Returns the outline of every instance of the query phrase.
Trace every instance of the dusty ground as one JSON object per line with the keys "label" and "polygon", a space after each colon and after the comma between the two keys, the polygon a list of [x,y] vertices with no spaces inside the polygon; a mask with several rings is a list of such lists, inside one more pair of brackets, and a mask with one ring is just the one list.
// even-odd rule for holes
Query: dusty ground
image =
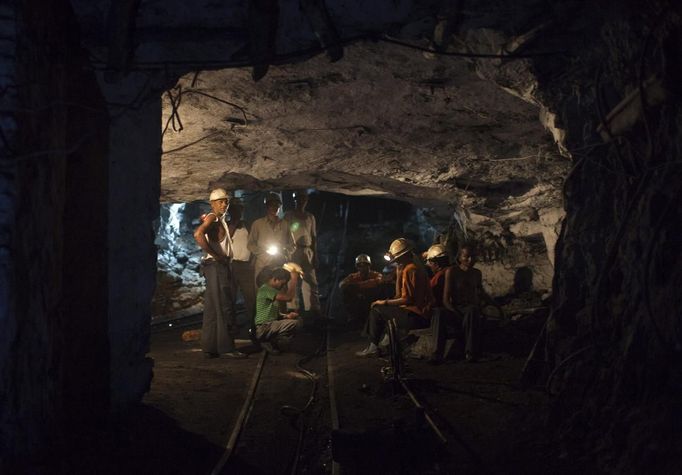
{"label": "dusty ground", "polygon": [[[488,325],[487,352],[483,361],[471,365],[454,355],[443,364],[434,367],[421,360],[408,360],[409,383],[448,440],[441,445],[402,390],[384,381],[379,370],[388,363],[381,358],[361,359],[353,355],[364,343],[356,328],[336,327],[330,332],[331,356],[341,431],[333,434],[335,458],[342,461],[343,473],[471,474],[486,473],[577,473],[581,468],[558,458],[559,451],[552,446],[543,426],[548,399],[542,390],[521,390],[516,381],[525,359],[520,349],[530,344],[529,331],[510,322],[502,326],[494,322]],[[246,360],[204,359],[197,342],[183,342],[180,334],[188,328],[165,328],[152,334],[151,355],[156,362],[151,390],[129,418],[112,422],[108,430],[88,440],[88,450],[63,461],[53,473],[208,474],[220,458],[262,354],[246,339],[238,339],[238,345],[251,356]],[[254,474],[291,473],[296,462],[297,473],[314,474],[331,473],[331,423],[326,353],[321,352],[304,366],[319,375],[315,400],[302,416],[296,417],[294,408],[304,407],[311,393],[312,383],[296,370],[296,362],[324,347],[327,334],[323,326],[309,326],[285,354],[267,357],[254,407],[235,453],[223,473]],[[299,436],[304,440],[299,458],[293,453]]]}

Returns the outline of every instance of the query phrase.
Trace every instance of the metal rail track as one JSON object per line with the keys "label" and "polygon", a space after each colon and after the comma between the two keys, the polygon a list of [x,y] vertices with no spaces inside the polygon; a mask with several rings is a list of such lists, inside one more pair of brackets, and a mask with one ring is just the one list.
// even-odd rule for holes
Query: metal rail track
{"label": "metal rail track", "polygon": [[245,400],[243,404],[236,422],[231,433],[222,456],[212,470],[210,475],[220,475],[226,464],[234,452],[239,437],[247,421],[253,407],[255,396],[265,363],[267,359],[267,352],[263,351],[253,377]]}
{"label": "metal rail track", "polygon": [[[306,405],[301,410],[291,406],[283,406],[279,409],[283,412],[303,414],[314,401],[319,382],[316,375],[302,367],[302,361],[308,361],[325,349],[330,419],[332,430],[337,431],[341,428],[335,384],[335,367],[334,360],[335,350],[332,344],[332,332],[327,328],[325,337],[316,352],[299,360],[296,368],[307,377],[313,384],[311,394]],[[237,452],[240,436],[247,426],[255,404],[256,398],[268,357],[267,353],[263,352],[252,377],[247,394],[223,451],[222,455],[211,471],[211,475],[220,475],[224,473],[229,461]],[[422,403],[409,386],[409,380],[403,377],[399,370],[394,376],[394,381],[400,385],[408,398],[417,410],[424,415],[424,419],[442,444],[447,444],[447,439],[443,432],[434,421]],[[293,460],[290,471],[292,475],[298,474],[298,462],[304,442],[304,432],[307,427],[302,420],[299,435],[293,454]],[[332,460],[331,471],[332,475],[339,475],[343,472],[339,463]]]}
{"label": "metal rail track", "polygon": [[[237,452],[240,435],[245,431],[256,401],[256,397],[262,378],[263,372],[268,356],[267,352],[263,351],[251,381],[247,394],[224,449],[223,454],[211,471],[210,475],[218,475],[223,474],[229,461]],[[303,365],[326,349],[327,340],[323,339],[319,348],[313,353],[298,360],[296,366],[297,370],[305,376],[312,384],[310,394],[305,405],[301,409],[291,405],[283,405],[279,408],[281,413],[291,416],[303,415],[315,401],[318,384],[318,375],[304,368]],[[290,471],[292,475],[298,473],[298,462],[304,441],[305,425],[301,423],[298,439],[293,454],[293,463]]]}

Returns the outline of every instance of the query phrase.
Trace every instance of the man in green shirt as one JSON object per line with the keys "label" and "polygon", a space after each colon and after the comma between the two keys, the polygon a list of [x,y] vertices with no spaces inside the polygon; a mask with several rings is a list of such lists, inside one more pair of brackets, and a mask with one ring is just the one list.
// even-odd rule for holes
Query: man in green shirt
{"label": "man in green shirt", "polygon": [[280,267],[274,269],[265,282],[258,290],[256,301],[256,315],[255,319],[256,329],[256,338],[264,349],[271,354],[278,354],[279,350],[276,345],[276,340],[280,338],[291,339],[295,333],[299,324],[297,311],[284,314],[279,313],[279,302],[288,302],[292,300],[298,284],[299,272],[292,270],[291,272]]}

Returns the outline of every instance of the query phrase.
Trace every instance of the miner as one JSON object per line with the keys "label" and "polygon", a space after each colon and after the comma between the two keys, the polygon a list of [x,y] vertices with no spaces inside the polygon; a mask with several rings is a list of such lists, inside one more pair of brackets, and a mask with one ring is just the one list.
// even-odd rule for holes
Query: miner
{"label": "miner", "polygon": [[220,187],[211,192],[209,198],[211,210],[204,218],[194,232],[194,237],[198,245],[203,251],[203,256],[201,260],[201,270],[206,280],[201,340],[201,348],[207,358],[216,358],[221,354],[233,358],[244,358],[248,356],[236,349],[234,341],[235,320],[234,299],[231,264],[233,253],[232,243],[225,218],[229,203],[229,197],[226,191]]}

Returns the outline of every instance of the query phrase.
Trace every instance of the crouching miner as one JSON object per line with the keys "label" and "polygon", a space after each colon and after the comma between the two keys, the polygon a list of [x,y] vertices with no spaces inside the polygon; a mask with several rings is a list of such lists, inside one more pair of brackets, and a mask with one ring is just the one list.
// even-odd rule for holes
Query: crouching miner
{"label": "crouching miner", "polygon": [[211,212],[205,215],[203,220],[194,232],[195,241],[204,252],[201,263],[201,269],[206,281],[202,326],[201,343],[202,350],[207,358],[217,358],[221,353],[232,358],[245,358],[247,355],[236,350],[234,341],[235,319],[233,287],[231,271],[232,245],[225,218],[229,203],[229,196],[223,188],[216,188],[210,194]]}
{"label": "crouching miner", "polygon": [[273,354],[280,354],[277,343],[283,340],[290,340],[295,334],[299,324],[298,312],[279,313],[280,302],[290,302],[293,298],[297,287],[300,274],[300,266],[290,264],[284,264],[289,268],[277,267],[267,276],[267,280],[258,290],[256,301],[256,338],[267,352]]}

